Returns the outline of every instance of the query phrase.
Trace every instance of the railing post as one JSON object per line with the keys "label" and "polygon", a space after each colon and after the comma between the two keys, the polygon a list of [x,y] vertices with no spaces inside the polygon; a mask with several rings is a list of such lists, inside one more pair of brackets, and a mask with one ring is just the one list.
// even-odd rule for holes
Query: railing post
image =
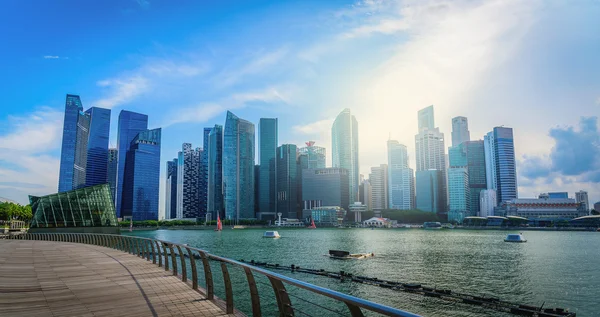
{"label": "railing post", "polygon": [[251,269],[247,267],[244,267],[244,269],[247,279],[250,291],[252,308],[252,316],[257,317],[261,317],[261,311],[259,294],[257,288],[255,280],[252,273]]}
{"label": "railing post", "polygon": [[138,238],[134,238],[136,249],[136,256],[140,257],[144,256],[142,255],[143,253],[140,247],[140,239]]}
{"label": "railing post", "polygon": [[225,289],[226,297],[226,313],[229,314],[233,314],[234,308],[233,299],[233,295],[230,277],[225,262],[221,262],[221,268],[222,270]]}
{"label": "railing post", "polygon": [[274,290],[280,313],[280,317],[289,317],[294,316],[293,306],[292,308],[291,302],[284,285],[280,280],[270,277],[268,277]]}
{"label": "railing post", "polygon": [[168,271],[169,269],[169,255],[167,251],[167,244],[163,242],[162,245],[164,252],[165,267],[165,271]]}
{"label": "railing post", "polygon": [[196,260],[190,248],[186,246],[186,250],[188,254],[190,261],[191,268],[192,272],[192,286],[194,290],[198,290],[198,280],[196,264]]}
{"label": "railing post", "polygon": [[207,295],[207,299],[211,300],[214,299],[214,286],[213,282],[211,269],[210,265],[209,260],[205,252],[199,251],[203,264],[205,276]]}
{"label": "railing post", "polygon": [[176,257],[173,247],[173,244],[169,243],[168,245],[170,253],[171,253],[173,275],[177,276],[178,275],[178,271]]}
{"label": "railing post", "polygon": [[141,241],[142,245],[143,258],[146,260],[149,260],[150,256],[149,258],[148,244],[146,239],[142,239]]}
{"label": "railing post", "polygon": [[364,316],[360,308],[360,307],[357,306],[347,302],[345,302],[349,310],[352,317],[364,317]]}
{"label": "railing post", "polygon": [[163,259],[160,245],[158,241],[154,240],[155,245],[156,244],[158,259],[158,266],[161,267],[162,267],[162,259]]}
{"label": "railing post", "polygon": [[180,258],[181,266],[182,280],[183,282],[187,282],[187,266],[185,261],[185,257],[180,246],[178,245],[176,245]]}
{"label": "railing post", "polygon": [[149,240],[149,244],[152,250],[152,260],[153,264],[156,264],[156,256],[155,247],[153,242],[154,242],[153,240]]}

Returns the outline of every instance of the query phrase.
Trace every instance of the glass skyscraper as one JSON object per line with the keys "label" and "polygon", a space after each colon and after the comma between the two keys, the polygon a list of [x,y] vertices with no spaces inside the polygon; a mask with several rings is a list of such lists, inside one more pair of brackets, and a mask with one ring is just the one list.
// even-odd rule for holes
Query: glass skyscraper
{"label": "glass skyscraper", "polygon": [[200,165],[202,152],[200,148],[193,149],[191,143],[183,143],[182,147],[182,151],[179,152],[177,172],[178,173],[177,186],[178,190],[177,203],[177,218],[198,218],[204,216],[200,214],[201,203],[200,198],[201,167]]}
{"label": "glass skyscraper", "polygon": [[449,204],[448,219],[449,222],[462,223],[465,216],[468,216],[471,200],[469,186],[469,177],[466,167],[450,167],[448,171]]}
{"label": "glass skyscraper", "polygon": [[114,204],[116,186],[117,182],[118,160],[118,152],[116,148],[110,148],[108,152],[107,176],[107,181],[110,187],[111,198]]}
{"label": "glass skyscraper", "polygon": [[298,196],[299,191],[298,187],[299,185],[298,166],[296,158],[297,146],[293,144],[285,144],[277,147],[276,167],[277,165],[277,212],[282,214],[282,218],[288,218],[297,219],[300,204]]}
{"label": "glass skyscraper", "polygon": [[79,96],[75,95],[66,95],[65,110],[62,141],[60,166],[58,190],[60,192],[68,191],[73,189],[73,176],[76,153],[77,125],[80,112],[83,112],[83,107]]}
{"label": "glass skyscraper", "polygon": [[73,169],[73,189],[85,187],[86,177],[88,150],[90,121],[90,116],[88,113],[80,112],[78,116],[77,127],[75,158]]}
{"label": "glass skyscraper", "polygon": [[130,148],[130,146],[134,138],[141,132],[147,130],[148,126],[148,115],[122,110],[119,115],[117,137],[118,163],[117,186],[115,198],[117,217],[122,217],[121,211],[122,195],[124,180],[124,174],[127,154]]}
{"label": "glass skyscraper", "polygon": [[248,219],[255,218],[254,197],[255,127],[251,122],[241,119],[229,111],[227,113],[224,133],[223,156],[223,177],[225,212],[227,219]]}
{"label": "glass skyscraper", "polygon": [[221,125],[215,125],[211,130],[209,134],[208,151],[208,185],[207,189],[208,201],[208,212],[210,212],[213,220],[217,218],[217,214],[223,218],[226,215],[222,214],[224,210],[223,197],[223,128]]}
{"label": "glass skyscraper", "polygon": [[203,131],[203,140],[202,151],[200,157],[200,177],[201,177],[199,186],[200,186],[199,192],[200,208],[200,217],[205,218],[208,210],[208,160],[209,140],[209,136],[212,128],[206,126]]}
{"label": "glass skyscraper", "polygon": [[259,178],[258,182],[259,186],[256,190],[258,190],[259,204],[260,219],[275,219],[275,215],[277,209],[277,182],[278,178],[277,173],[277,164],[278,160],[276,157],[278,142],[278,119],[274,118],[260,118],[258,129],[259,133],[258,143],[259,149]]}
{"label": "glass skyscraper", "polygon": [[438,213],[445,209],[444,205],[441,198],[442,193],[442,189],[444,187],[444,179],[440,170],[432,169],[428,170],[416,171],[416,208],[423,211]]}
{"label": "glass skyscraper", "polygon": [[470,133],[468,129],[468,121],[466,117],[459,116],[452,119],[452,134],[451,132],[452,140],[452,146],[456,146],[462,143],[470,140]]}
{"label": "glass skyscraper", "polygon": [[333,167],[342,168],[346,169],[349,174],[349,193],[350,201],[354,202],[358,200],[359,174],[359,157],[358,153],[359,149],[358,140],[358,124],[356,118],[351,113],[350,109],[345,108],[336,118],[332,127],[332,159]]}
{"label": "glass skyscraper", "polygon": [[323,147],[315,146],[315,141],[309,141],[305,143],[307,147],[302,147],[298,149],[299,155],[302,156],[306,156],[306,168],[312,168],[310,169],[321,168],[326,168],[326,149]]}
{"label": "glass skyscraper", "polygon": [[487,188],[486,183],[486,169],[485,162],[484,141],[480,140],[475,141],[469,141],[464,143],[466,148],[468,176],[469,180],[470,200],[469,216],[476,216],[481,210],[480,193]]}
{"label": "glass skyscraper", "polygon": [[324,168],[322,169],[306,169],[302,170],[302,196],[303,210],[309,210],[321,207],[330,206],[328,207],[337,206],[347,210],[350,203],[349,196],[349,174],[347,170],[342,168]]}
{"label": "glass skyscraper", "polygon": [[126,163],[124,171],[124,178],[122,200],[122,216],[131,216],[134,221],[151,220],[158,220],[159,202],[160,157],[161,141],[161,128],[150,130],[141,131],[131,142],[126,155]]}
{"label": "glass skyscraper", "polygon": [[415,190],[413,171],[409,166],[408,159],[408,154],[406,146],[401,144],[395,140],[390,140],[387,142],[388,152],[388,208],[393,209],[408,210],[414,208]]}
{"label": "glass skyscraper", "polygon": [[106,183],[108,168],[107,170],[110,125],[111,110],[97,107],[92,107],[85,112],[90,116],[89,131],[89,140],[87,146],[86,182],[85,180],[85,186],[92,186]]}
{"label": "glass skyscraper", "polygon": [[512,199],[518,198],[516,173],[515,154],[513,132],[512,128],[500,127],[495,127],[492,131],[487,134],[484,139],[484,145],[487,183],[487,188],[496,190],[497,204]]}
{"label": "glass skyscraper", "polygon": [[381,210],[388,209],[388,201],[389,203],[388,194],[389,190],[388,177],[388,164],[382,164],[378,167],[371,167],[371,172],[369,175],[369,179],[371,186],[372,205],[371,208],[376,211]]}
{"label": "glass skyscraper", "polygon": [[177,218],[177,168],[178,160],[174,159],[171,161],[167,161],[166,174],[166,188],[165,192],[166,196],[165,203],[165,219],[173,219]]}

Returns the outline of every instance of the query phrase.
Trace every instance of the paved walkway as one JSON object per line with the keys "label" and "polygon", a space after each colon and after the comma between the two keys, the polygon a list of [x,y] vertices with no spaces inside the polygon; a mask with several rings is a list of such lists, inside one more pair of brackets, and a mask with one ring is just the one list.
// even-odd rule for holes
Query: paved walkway
{"label": "paved walkway", "polygon": [[0,316],[29,316],[177,316],[227,316],[214,302],[206,300],[189,286],[162,268],[143,259],[120,251],[103,247],[81,244],[59,242],[16,240],[0,240]]}

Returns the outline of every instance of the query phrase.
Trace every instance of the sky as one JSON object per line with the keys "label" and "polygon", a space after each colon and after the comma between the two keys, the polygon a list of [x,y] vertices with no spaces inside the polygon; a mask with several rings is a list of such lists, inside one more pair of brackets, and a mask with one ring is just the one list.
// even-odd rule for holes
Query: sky
{"label": "sky", "polygon": [[65,95],[80,94],[85,109],[94,106],[112,108],[111,145],[115,147],[118,112],[124,109],[149,114],[149,128],[162,127],[161,170],[161,205],[164,209],[164,162],[175,157],[185,141],[202,148],[202,128],[224,123],[227,109],[257,125],[260,117],[279,118],[279,142],[301,145],[310,139],[327,148],[327,161],[331,164],[331,126],[336,114],[349,107],[359,122],[359,172],[368,176],[371,167],[387,162],[386,142],[390,137],[407,146],[413,169],[418,110],[434,104],[436,124],[446,136],[446,147],[451,145],[451,117],[467,116],[472,140],[480,139],[497,125],[514,128],[519,197],[536,197],[540,192],[588,190],[591,203],[600,200],[600,136],[598,118],[600,104],[600,1],[499,1],[377,0],[353,1],[334,0],[274,1],[61,0],[53,1],[4,0],[0,4],[0,117],[0,196],[26,204],[29,196],[56,193]]}

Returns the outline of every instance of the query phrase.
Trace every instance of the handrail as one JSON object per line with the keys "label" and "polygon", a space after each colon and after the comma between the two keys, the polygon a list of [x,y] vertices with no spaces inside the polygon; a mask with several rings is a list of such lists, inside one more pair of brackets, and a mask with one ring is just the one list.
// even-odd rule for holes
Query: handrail
{"label": "handrail", "polygon": [[[164,266],[166,271],[171,270],[176,277],[180,271],[182,281],[187,283],[188,277],[186,257],[183,251],[184,248],[190,261],[192,276],[192,288],[198,291],[198,274],[196,268],[196,260],[201,261],[204,269],[206,286],[205,296],[209,300],[214,300],[214,288],[211,268],[208,260],[220,261],[225,285],[225,313],[230,314],[234,313],[233,293],[229,273],[225,263],[244,268],[250,290],[252,309],[252,316],[261,316],[260,301],[252,272],[257,273],[268,278],[275,293],[280,316],[294,316],[294,308],[283,283],[290,285],[345,303],[352,317],[363,317],[362,309],[387,316],[420,317],[418,315],[339,292],[298,280],[242,262],[212,254],[204,250],[186,245],[162,240],[141,237],[106,234],[84,233],[28,233],[8,237],[10,239],[38,240],[82,243],[96,245],[117,249],[143,258],[156,264],[160,267]],[[177,255],[180,259],[181,267],[178,271]]]}

